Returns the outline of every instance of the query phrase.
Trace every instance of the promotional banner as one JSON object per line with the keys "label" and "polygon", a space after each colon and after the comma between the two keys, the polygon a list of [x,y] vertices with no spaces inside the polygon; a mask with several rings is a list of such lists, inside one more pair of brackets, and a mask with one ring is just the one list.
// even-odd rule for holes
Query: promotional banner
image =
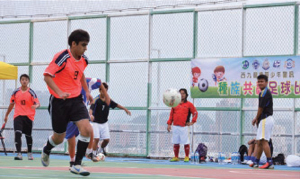
{"label": "promotional banner", "polygon": [[260,90],[257,84],[257,76],[264,73],[269,79],[269,84],[268,86],[274,98],[300,98],[300,57],[296,56],[290,56],[288,57],[265,57],[233,58],[205,59],[193,59],[191,62],[191,94],[192,98],[257,98],[260,92]]}

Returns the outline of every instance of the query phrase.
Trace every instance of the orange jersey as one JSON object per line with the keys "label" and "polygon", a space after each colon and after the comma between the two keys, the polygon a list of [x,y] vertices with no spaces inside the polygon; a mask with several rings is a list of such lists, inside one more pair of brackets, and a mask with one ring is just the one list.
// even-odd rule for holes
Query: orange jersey
{"label": "orange jersey", "polygon": [[193,115],[192,122],[196,122],[197,120],[198,113],[196,109],[192,103],[188,101],[184,103],[181,103],[177,106],[171,109],[170,116],[168,121],[167,124],[172,125],[172,123],[176,126],[182,126],[182,127],[186,126],[186,123],[189,122],[191,114]]}
{"label": "orange jersey", "polygon": [[[86,56],[84,55],[82,56],[80,60],[76,60],[72,55],[69,49],[66,49],[56,54],[51,62],[44,72],[44,76],[48,75],[52,76],[53,80],[58,87],[62,92],[66,92],[71,94],[68,98],[73,98],[78,96],[81,94],[82,86],[82,85],[80,81],[84,72],[84,71],[88,64],[88,60]],[[60,98],[52,89],[48,87],[49,92],[55,97]]]}
{"label": "orange jersey", "polygon": [[21,90],[21,86],[20,88],[16,89],[13,93],[10,100],[10,103],[14,103],[15,104],[14,117],[15,118],[18,116],[27,116],[30,120],[34,121],[35,111],[35,109],[31,109],[31,106],[37,104],[39,104],[39,101],[36,94],[35,93],[32,89],[28,88],[25,92]]}

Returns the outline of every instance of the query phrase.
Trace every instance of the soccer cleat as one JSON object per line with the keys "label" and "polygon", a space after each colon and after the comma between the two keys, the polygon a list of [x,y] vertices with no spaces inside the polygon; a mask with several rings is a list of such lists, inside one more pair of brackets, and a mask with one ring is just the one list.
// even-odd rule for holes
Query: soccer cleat
{"label": "soccer cleat", "polygon": [[272,164],[270,165],[267,161],[267,163],[260,167],[258,168],[263,169],[274,169],[274,165]]}
{"label": "soccer cleat", "polygon": [[28,159],[29,160],[33,160],[34,159],[32,153],[27,153]]}
{"label": "soccer cleat", "polygon": [[23,154],[19,153],[15,156],[14,160],[22,160],[22,155]]}
{"label": "soccer cleat", "polygon": [[170,162],[179,162],[180,161],[179,158],[175,157],[171,159]]}
{"label": "soccer cleat", "polygon": [[102,152],[106,157],[107,155],[107,154],[104,148],[102,148]]}
{"label": "soccer cleat", "polygon": [[258,168],[259,166],[257,163],[253,162],[253,163],[248,165],[253,168]]}
{"label": "soccer cleat", "polygon": [[83,176],[87,176],[90,175],[90,172],[86,171],[88,170],[83,169],[81,165],[73,165],[70,170],[70,172],[74,174],[78,174]]}
{"label": "soccer cleat", "polygon": [[189,157],[186,156],[184,159],[184,162],[189,162]]}
{"label": "soccer cleat", "polygon": [[69,170],[71,171],[72,166],[76,163],[74,161],[70,161],[70,165]]}
{"label": "soccer cleat", "polygon": [[45,153],[44,152],[42,149],[41,157],[41,161],[43,166],[46,167],[49,165],[49,155],[48,155]]}

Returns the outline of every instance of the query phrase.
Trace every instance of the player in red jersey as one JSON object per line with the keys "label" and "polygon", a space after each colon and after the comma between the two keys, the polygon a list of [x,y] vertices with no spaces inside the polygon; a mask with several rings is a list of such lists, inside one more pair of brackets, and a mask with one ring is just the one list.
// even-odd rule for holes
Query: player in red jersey
{"label": "player in red jersey", "polygon": [[34,91],[30,88],[28,86],[30,79],[28,75],[23,73],[20,77],[20,79],[21,87],[18,88],[12,93],[9,106],[4,119],[4,122],[7,123],[8,117],[10,113],[14,106],[15,106],[14,113],[14,121],[15,143],[17,152],[17,156],[13,159],[18,160],[22,160],[21,148],[22,144],[21,137],[22,137],[22,133],[25,134],[28,150],[28,160],[33,160],[32,151],[32,144],[33,142],[31,134],[32,134],[32,130],[35,113],[35,109],[39,107],[40,105],[38,98]]}
{"label": "player in red jersey", "polygon": [[[88,33],[83,30],[79,29],[72,32],[69,37],[68,42],[70,48],[62,51],[56,54],[44,73],[44,79],[47,84],[50,93],[51,93],[49,105],[49,111],[52,121],[53,135],[48,138],[47,143],[43,149],[41,159],[43,166],[49,166],[49,156],[52,148],[63,142],[64,138],[65,138],[67,125],[69,121],[73,121],[77,126],[80,133],[78,137],[77,152],[74,165],[71,167],[70,171],[75,174],[86,176],[90,174],[89,172],[82,168],[81,164],[83,156],[84,156],[89,143],[91,134],[93,130],[89,122],[89,115],[81,94],[82,87],[85,90],[87,99],[92,103],[93,99],[89,91],[84,73],[84,71],[88,64],[88,60],[84,53],[87,49],[90,38]],[[100,88],[106,91],[102,84]]]}
{"label": "player in red jersey", "polygon": [[[167,129],[169,133],[171,130],[171,126],[173,123],[172,138],[172,142],[174,145],[173,149],[174,151],[175,157],[171,159],[171,162],[176,162],[180,160],[178,159],[180,144],[184,144],[185,154],[184,162],[189,162],[189,153],[190,147],[189,142],[190,144],[188,133],[188,126],[189,126],[193,125],[196,121],[197,119],[198,113],[195,107],[191,102],[187,101],[188,94],[186,89],[183,88],[178,91],[181,93],[181,103],[177,106],[172,108],[171,110],[169,119],[167,123],[168,125]],[[190,122],[190,117],[192,114],[192,122]]]}

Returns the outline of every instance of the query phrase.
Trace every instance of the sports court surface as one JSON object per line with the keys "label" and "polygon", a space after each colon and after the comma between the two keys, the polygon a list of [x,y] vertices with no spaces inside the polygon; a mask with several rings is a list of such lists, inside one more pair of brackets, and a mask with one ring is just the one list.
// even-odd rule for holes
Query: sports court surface
{"label": "sports court surface", "polygon": [[[216,163],[209,163],[197,165],[182,162],[172,163],[166,160],[141,159],[139,158],[114,158],[108,157],[105,162],[94,163],[85,159],[84,160],[84,164],[86,169],[91,172],[89,179],[104,178],[135,178],[148,179],[165,178],[169,179],[174,178],[185,178],[214,179],[248,179],[253,178],[258,179],[262,178],[267,179],[300,179],[300,168],[293,168],[285,166],[275,166],[275,170],[270,170],[252,169],[245,165],[233,165],[229,164],[223,165],[219,165]],[[17,161],[13,160],[14,155],[10,154],[7,156],[0,152],[0,178],[7,179],[36,179],[41,178],[45,179],[70,178],[84,178],[81,176],[72,174],[68,171],[69,157],[61,155],[51,155],[49,167],[42,167],[40,161],[40,154],[34,154],[35,159],[32,161],[27,160],[27,155],[23,154],[23,161]]]}

